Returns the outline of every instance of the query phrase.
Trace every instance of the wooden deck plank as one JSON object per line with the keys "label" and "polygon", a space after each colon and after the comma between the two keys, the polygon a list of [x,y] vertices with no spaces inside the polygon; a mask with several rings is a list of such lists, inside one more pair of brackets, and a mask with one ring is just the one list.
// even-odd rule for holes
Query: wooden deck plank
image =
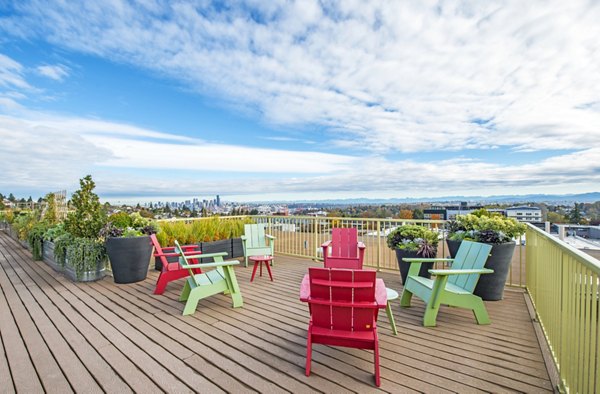
{"label": "wooden deck plank", "polygon": [[[68,317],[76,319],[73,321],[79,325],[80,331],[95,348],[102,357],[109,362],[111,366],[115,367],[121,375],[126,377],[128,385],[138,392],[157,393],[164,391],[150,379],[140,370],[139,365],[129,360],[124,354],[128,349],[125,347],[118,350],[111,342],[104,337],[104,333],[98,328],[100,321],[78,298],[74,297],[62,284],[72,285],[72,283],[61,275],[57,275],[52,269],[44,265],[40,265],[39,267],[35,267],[46,272],[44,278],[47,282],[38,285],[43,289],[56,288],[61,297],[59,304],[62,313],[71,312]],[[27,263],[31,265],[37,264],[28,259]],[[38,271],[32,266],[32,272]],[[115,380],[118,379],[115,373]]]}
{"label": "wooden deck plank", "polygon": [[[15,393],[15,390],[12,379],[5,350],[4,349],[4,344],[2,338],[2,333],[0,329],[0,393],[7,394],[11,393]],[[3,297],[3,295],[0,290],[0,297]]]}
{"label": "wooden deck plank", "polygon": [[[83,324],[82,319],[74,314],[72,308],[66,304],[53,288],[42,285],[45,283],[40,275],[39,270],[44,270],[44,266],[40,265],[37,270],[28,270],[32,267],[25,261],[15,258],[15,262],[20,265],[27,277],[20,276],[47,317],[56,327],[59,332],[104,391],[124,393],[131,392],[130,388],[115,372],[111,366],[116,361],[111,359],[111,363],[105,361],[97,351],[76,328],[73,324],[77,323],[81,324],[83,332],[90,332],[95,329],[88,324]],[[99,347],[110,346],[108,341],[97,340],[100,336],[92,336],[96,341]],[[47,292],[42,291],[42,286]],[[73,319],[72,324],[68,319]],[[84,388],[78,385],[78,389]],[[56,306],[53,302],[58,302]]]}
{"label": "wooden deck plank", "polygon": [[[5,304],[0,307],[0,316],[10,316],[11,313],[21,338],[26,348],[25,353],[28,353],[32,365],[24,368],[29,372],[31,368],[35,369],[34,376],[22,377],[35,382],[38,377],[45,391],[60,392],[73,392],[70,385],[42,336],[44,332],[40,333],[34,322],[34,318],[29,313],[25,305],[27,301],[20,298],[18,293],[27,294],[27,289],[18,279],[3,252],[4,257],[0,258],[0,286],[3,290],[5,297]],[[14,372],[21,367],[18,365],[10,369]],[[80,379],[82,383],[91,383],[84,378]],[[78,367],[77,363],[72,363],[74,370]],[[22,361],[29,364],[22,355]],[[93,388],[93,379],[91,379],[92,384]]]}
{"label": "wooden deck plank", "polygon": [[[441,309],[436,328],[422,328],[423,305],[417,302],[408,310],[392,305],[400,335],[392,336],[386,314],[379,315],[382,384],[380,388],[373,386],[373,352],[317,345],[314,349],[313,370],[310,377],[304,376],[308,309],[298,298],[299,285],[309,266],[320,266],[305,259],[277,256],[273,282],[259,276],[250,284],[251,268],[235,267],[244,299],[244,307],[233,309],[229,296],[218,295],[200,301],[196,314],[181,317],[183,305],[178,299],[184,281],[171,282],[163,296],[152,295],[158,273],[150,271],[146,281],[128,285],[115,285],[109,277],[95,283],[74,284],[41,263],[31,261],[30,255],[0,231],[0,251],[8,263],[3,265],[5,279],[23,304],[22,312],[40,329],[51,334],[44,345],[53,350],[54,342],[67,343],[103,390],[113,392],[108,381],[112,375],[121,389],[139,392],[203,391],[252,392],[432,392],[546,392],[552,390],[522,293],[507,291],[503,302],[486,303],[492,320],[491,326],[478,326],[469,311],[453,308]],[[9,387],[19,387],[13,379],[11,359],[14,352],[5,344],[5,320],[18,327],[2,289],[0,293],[0,313],[3,298],[11,318],[0,320],[0,374],[4,353],[5,367],[10,373]],[[387,286],[401,291],[398,273],[380,272]],[[32,351],[17,328],[15,338],[25,353]],[[59,367],[65,368],[66,363],[59,357],[55,357]],[[29,366],[37,377],[34,363],[28,357]]]}

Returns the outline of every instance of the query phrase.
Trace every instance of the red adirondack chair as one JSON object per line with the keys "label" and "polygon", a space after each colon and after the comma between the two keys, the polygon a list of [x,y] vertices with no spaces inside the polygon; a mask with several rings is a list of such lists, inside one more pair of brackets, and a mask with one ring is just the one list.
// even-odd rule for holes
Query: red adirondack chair
{"label": "red adirondack chair", "polygon": [[[167,258],[170,257],[178,257],[179,253],[174,252],[174,247],[164,247],[163,249],[157,239],[155,234],[151,234],[151,241],[154,247],[154,257],[158,257],[162,264],[162,270],[158,278],[154,292],[154,294],[160,295],[164,293],[166,287],[169,282],[175,280],[189,276],[189,271],[186,269],[182,269],[178,261],[174,262],[169,262]],[[191,255],[197,255],[201,253],[199,245],[186,245],[182,247],[185,253]],[[198,274],[202,273],[200,269],[195,269],[195,273]],[[195,264],[198,260],[189,260]]]}
{"label": "red adirondack chair", "polygon": [[310,317],[307,342],[306,375],[311,375],[312,344],[321,344],[374,350],[375,385],[380,386],[379,348],[376,322],[379,309],[386,306],[386,296],[385,285],[381,279],[376,280],[376,272],[341,269],[313,268],[309,268],[308,280],[303,281],[301,291],[301,300],[309,303]]}
{"label": "red adirondack chair", "polygon": [[[327,241],[320,246],[323,248],[324,268],[330,268],[362,269],[364,256],[365,246],[362,242],[358,242],[357,228],[332,228],[332,240]],[[331,254],[328,253],[331,248]]]}

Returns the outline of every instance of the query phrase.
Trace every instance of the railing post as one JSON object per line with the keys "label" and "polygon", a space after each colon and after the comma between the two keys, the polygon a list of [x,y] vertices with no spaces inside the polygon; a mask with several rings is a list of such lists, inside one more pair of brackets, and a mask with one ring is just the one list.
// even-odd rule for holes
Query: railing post
{"label": "railing post", "polygon": [[382,252],[381,245],[381,240],[382,236],[381,231],[381,220],[377,218],[376,222],[377,230],[377,271],[380,271],[381,267]]}
{"label": "railing post", "polygon": [[317,248],[318,246],[318,242],[317,223],[317,218],[316,216],[313,220],[313,231],[314,235],[313,240],[314,238],[314,244],[313,251],[315,259],[318,258]]}

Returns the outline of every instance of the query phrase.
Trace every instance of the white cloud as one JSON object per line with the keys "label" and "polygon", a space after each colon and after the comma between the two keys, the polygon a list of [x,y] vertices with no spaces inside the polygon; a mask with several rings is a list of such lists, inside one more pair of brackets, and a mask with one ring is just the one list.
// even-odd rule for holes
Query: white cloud
{"label": "white cloud", "polygon": [[57,65],[46,65],[38,66],[36,69],[39,74],[49,78],[60,82],[69,76],[69,67],[59,64]]}
{"label": "white cloud", "polygon": [[[575,188],[594,190],[600,182],[600,97],[600,39],[600,3],[577,1],[526,2],[511,0],[502,3],[473,1],[433,3],[423,2],[274,2],[248,1],[224,11],[206,4],[147,2],[141,4],[122,1],[72,3],[31,0],[15,4],[16,14],[0,20],[0,30],[20,38],[42,37],[55,45],[166,74],[204,95],[210,95],[236,107],[256,112],[266,121],[276,125],[301,125],[326,131],[328,138],[318,139],[320,144],[351,150],[352,155],[337,155],[224,145],[108,121],[34,113],[19,106],[19,91],[31,91],[23,66],[0,53],[0,106],[25,114],[19,118],[0,117],[2,168],[18,158],[32,165],[10,169],[0,180],[21,179],[34,185],[36,175],[50,183],[81,176],[88,167],[101,174],[106,192],[172,193],[173,185],[168,176],[156,175],[150,180],[137,175],[135,169],[178,171],[193,169],[199,175],[187,183],[189,191],[243,193],[368,192],[426,195],[471,191],[480,195],[511,186],[523,191],[548,188],[568,192]],[[495,164],[482,160],[385,160],[385,154],[400,152],[462,151],[466,149],[490,149],[501,147],[522,151],[565,149],[578,151],[529,164]],[[61,65],[39,67],[37,71],[57,80],[67,77],[70,70]],[[230,173],[223,181],[202,180],[201,171]],[[304,174],[294,178],[276,175],[294,172]],[[251,180],[238,173],[258,173]],[[68,149],[65,159],[57,154]]]}
{"label": "white cloud", "polygon": [[[343,147],[381,152],[397,150],[407,152],[507,146],[528,150],[560,148],[577,149],[598,144],[600,137],[600,111],[587,104],[598,100],[600,52],[600,5],[584,1],[531,3],[514,0],[501,3],[471,1],[436,4],[417,2],[247,2],[242,6],[223,11],[209,5],[195,6],[190,3],[139,5],[118,1],[107,3],[52,3],[33,0],[19,4],[19,16],[2,23],[15,34],[48,36],[53,43],[161,72],[191,84],[203,94],[211,94],[229,102],[258,109],[267,121],[277,124],[315,124],[326,126],[332,141]],[[476,124],[475,119],[489,119],[488,125]]]}

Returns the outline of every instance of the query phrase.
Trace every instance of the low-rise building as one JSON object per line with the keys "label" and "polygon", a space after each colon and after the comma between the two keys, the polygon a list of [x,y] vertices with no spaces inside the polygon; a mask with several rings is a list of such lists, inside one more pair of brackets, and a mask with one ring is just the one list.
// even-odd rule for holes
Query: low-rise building
{"label": "low-rise building", "polygon": [[520,222],[541,223],[542,221],[542,212],[539,207],[523,206],[519,206],[515,207],[511,207],[506,209],[506,217],[513,218]]}

